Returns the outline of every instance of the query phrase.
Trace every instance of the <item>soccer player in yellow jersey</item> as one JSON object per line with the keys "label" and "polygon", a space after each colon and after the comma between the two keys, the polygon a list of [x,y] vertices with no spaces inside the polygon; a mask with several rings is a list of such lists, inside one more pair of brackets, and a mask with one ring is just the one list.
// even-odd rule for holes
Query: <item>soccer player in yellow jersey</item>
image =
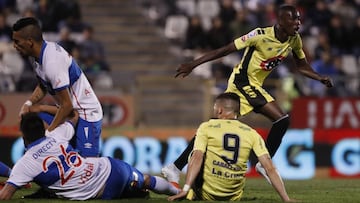
{"label": "soccer player in yellow jersey", "polygon": [[[239,50],[246,49],[240,63],[235,66],[231,75],[228,81],[226,92],[233,92],[239,95],[241,104],[240,115],[244,115],[252,111],[262,114],[271,120],[273,124],[270,130],[266,141],[266,145],[269,151],[271,157],[273,157],[280,145],[282,139],[289,125],[289,117],[275,102],[273,97],[262,88],[263,82],[273,69],[282,62],[282,60],[292,53],[298,72],[305,76],[319,81],[328,87],[333,87],[332,80],[327,76],[320,75],[314,71],[307,61],[302,46],[302,42],[298,32],[300,24],[300,17],[299,13],[293,5],[281,5],[277,11],[277,22],[274,26],[263,28],[257,28],[251,31],[247,34],[236,39],[231,43],[223,47],[209,52],[201,57],[194,60],[188,63],[182,64],[178,67],[176,77],[180,76],[185,77],[190,74],[193,69],[206,62],[214,60]],[[192,149],[193,139],[183,153],[174,163],[164,167],[162,171],[164,175],[170,181],[176,182],[179,179],[177,174],[186,165],[188,156]],[[260,164],[256,164],[256,170],[267,179],[265,172]]]}
{"label": "soccer player in yellow jersey", "polygon": [[284,202],[291,202],[296,201],[289,198],[281,178],[272,162],[264,141],[260,135],[253,129],[247,125],[240,122],[237,118],[239,114],[240,102],[241,100],[237,94],[233,93],[222,93],[215,99],[213,114],[214,118],[201,124],[198,128],[193,150],[188,167],[185,184],[182,191],[178,194],[168,198],[170,201],[187,197],[192,200],[240,200],[243,194],[243,190],[245,185],[245,176],[247,169],[247,163],[249,159],[250,153],[253,150],[267,173],[270,179],[271,184],[278,193]]}

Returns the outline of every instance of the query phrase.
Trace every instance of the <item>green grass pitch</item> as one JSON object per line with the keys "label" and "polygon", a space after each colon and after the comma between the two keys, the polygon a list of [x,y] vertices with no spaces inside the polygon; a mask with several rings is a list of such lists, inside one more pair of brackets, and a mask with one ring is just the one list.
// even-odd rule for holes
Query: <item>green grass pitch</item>
{"label": "green grass pitch", "polygon": [[[289,195],[293,198],[305,203],[360,203],[360,179],[352,179],[322,179],[300,180],[299,181],[289,180],[284,181]],[[264,179],[258,178],[248,178],[243,198],[240,202],[249,203],[266,203],[281,202],[280,198],[272,187]],[[56,203],[75,202],[70,200],[36,199],[37,200],[22,199],[21,196],[33,193],[38,188],[35,183],[31,189],[24,189],[18,190],[12,200],[8,201],[2,201],[0,202],[37,203]],[[150,195],[150,199],[127,199],[106,201],[107,202],[138,203],[146,202],[155,203],[167,202],[165,195],[160,195],[152,193]],[[104,200],[90,200],[85,202],[95,203],[106,202]],[[180,202],[187,203],[192,201],[184,200]],[[206,201],[196,201],[202,203]]]}

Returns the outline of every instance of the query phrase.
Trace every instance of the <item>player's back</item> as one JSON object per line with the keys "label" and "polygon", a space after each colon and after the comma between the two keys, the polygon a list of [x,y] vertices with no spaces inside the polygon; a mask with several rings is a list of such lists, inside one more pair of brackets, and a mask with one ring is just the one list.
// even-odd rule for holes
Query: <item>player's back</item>
{"label": "player's back", "polygon": [[34,58],[30,57],[31,62],[33,65],[39,81],[45,86],[50,94],[54,95],[58,91],[62,91],[65,87],[69,89],[72,102],[74,109],[78,110],[80,117],[85,120],[93,122],[98,121],[102,118],[103,113],[101,105],[90,83],[79,66],[70,54],[59,45],[53,42],[49,42],[45,41],[43,45],[39,62],[35,62]]}
{"label": "player's back", "polygon": [[200,143],[207,143],[204,166],[204,181],[202,187],[204,192],[202,194],[204,199],[214,200],[215,199],[228,199],[235,200],[240,198],[243,191],[245,174],[247,170],[247,163],[250,152],[260,137],[253,129],[237,120],[233,120],[211,119],[211,120],[202,124],[199,128],[195,143],[194,150],[202,148]]}
{"label": "player's back", "polygon": [[102,188],[110,174],[111,170],[110,162],[107,157],[82,158],[72,147],[68,142],[74,133],[73,126],[66,122],[53,130],[45,137],[34,142],[28,146],[28,150],[20,160],[14,166],[9,182],[15,185],[20,186],[28,182],[33,181],[42,186],[47,187],[55,192],[58,196],[76,200],[83,200],[93,198]]}

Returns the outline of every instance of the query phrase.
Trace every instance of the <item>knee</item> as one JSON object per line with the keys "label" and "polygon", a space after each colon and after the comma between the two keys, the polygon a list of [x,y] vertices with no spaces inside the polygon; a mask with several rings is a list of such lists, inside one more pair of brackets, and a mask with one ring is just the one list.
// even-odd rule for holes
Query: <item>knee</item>
{"label": "knee", "polygon": [[288,128],[290,124],[290,119],[289,115],[285,115],[279,119],[275,122],[274,121],[274,125],[277,125],[284,128]]}

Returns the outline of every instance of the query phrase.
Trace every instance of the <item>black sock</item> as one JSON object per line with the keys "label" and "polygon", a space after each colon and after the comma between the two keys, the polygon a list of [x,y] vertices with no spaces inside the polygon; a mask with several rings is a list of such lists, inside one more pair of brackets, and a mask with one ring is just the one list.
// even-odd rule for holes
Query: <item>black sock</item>
{"label": "black sock", "polygon": [[181,170],[186,166],[188,162],[188,158],[193,149],[195,137],[195,135],[191,140],[186,148],[182,153],[177,159],[177,160],[174,161],[174,165],[180,170]]}
{"label": "black sock", "polygon": [[286,132],[287,128],[288,129],[290,122],[289,116],[285,116],[287,117],[283,117],[279,120],[274,123],[273,124],[267,138],[266,145],[269,151],[271,157],[273,157],[275,154],[281,143],[283,137]]}

